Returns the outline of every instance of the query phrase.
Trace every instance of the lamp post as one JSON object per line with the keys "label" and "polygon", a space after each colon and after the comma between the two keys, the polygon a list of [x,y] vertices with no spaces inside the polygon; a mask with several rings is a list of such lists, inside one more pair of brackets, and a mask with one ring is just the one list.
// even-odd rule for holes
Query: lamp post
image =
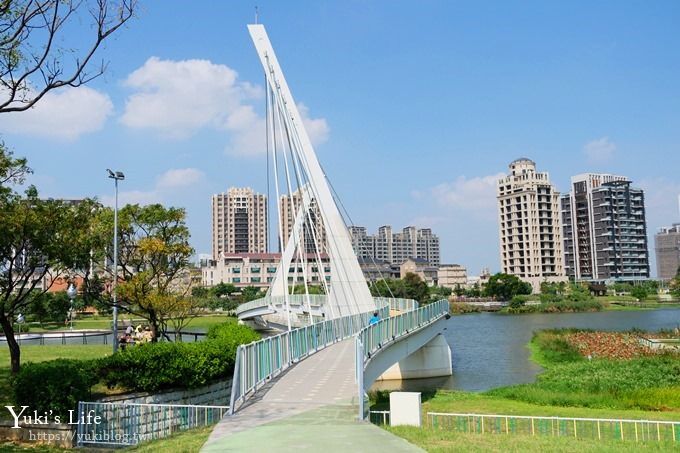
{"label": "lamp post", "polygon": [[114,273],[112,286],[113,300],[113,326],[112,330],[113,338],[113,354],[118,350],[118,335],[117,324],[118,320],[117,293],[116,295],[118,265],[117,260],[118,256],[118,221],[117,217],[118,211],[118,181],[126,179],[123,173],[119,171],[115,172],[107,168],[108,177],[114,180],[115,192],[114,215],[114,228],[113,261]]}
{"label": "lamp post", "polygon": [[72,281],[70,281],[68,287],[66,291],[67,295],[70,300],[69,312],[68,313],[68,318],[70,326],[70,329],[72,332],[73,328],[74,306],[73,307],[74,300],[77,294],[77,289]]}

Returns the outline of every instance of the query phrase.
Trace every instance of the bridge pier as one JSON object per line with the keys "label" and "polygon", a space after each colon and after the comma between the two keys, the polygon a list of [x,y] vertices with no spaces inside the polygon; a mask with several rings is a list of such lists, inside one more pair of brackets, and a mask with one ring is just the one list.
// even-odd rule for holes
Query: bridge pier
{"label": "bridge pier", "polygon": [[452,360],[450,347],[442,334],[438,334],[426,344],[405,358],[396,363],[379,376],[376,380],[395,380],[425,378],[448,376],[452,375]]}

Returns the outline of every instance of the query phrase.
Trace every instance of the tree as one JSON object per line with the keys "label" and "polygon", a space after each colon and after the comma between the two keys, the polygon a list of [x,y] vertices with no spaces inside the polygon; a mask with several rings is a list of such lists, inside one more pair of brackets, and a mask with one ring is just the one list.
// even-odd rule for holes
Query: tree
{"label": "tree", "polygon": [[503,273],[497,273],[489,278],[489,280],[485,288],[485,292],[487,296],[494,297],[498,300],[507,301],[511,300],[515,295],[531,294],[532,288],[530,284],[522,281],[516,276]]}
{"label": "tree", "polygon": [[11,373],[18,373],[20,366],[20,347],[14,336],[13,323],[17,316],[26,312],[34,297],[39,297],[49,289],[57,278],[71,273],[76,269],[88,269],[90,262],[90,225],[100,206],[95,200],[86,199],[76,204],[69,203],[59,200],[42,200],[33,186],[27,188],[24,195],[17,194],[10,185],[21,182],[29,170],[24,159],[14,159],[11,152],[5,150],[4,145],[0,145],[0,325],[5,333],[8,347],[10,351]]}
{"label": "tree", "polygon": [[631,296],[637,299],[640,301],[644,300],[647,296],[648,292],[646,287],[642,285],[637,285],[635,286],[634,286],[631,292]]}
{"label": "tree", "polygon": [[[119,278],[124,281],[118,284],[117,294],[119,308],[127,312],[143,318],[149,322],[155,342],[166,330],[168,321],[184,310],[176,302],[190,293],[189,261],[194,251],[189,244],[189,231],[185,224],[186,212],[180,208],[166,208],[159,204],[147,205],[149,206],[128,205],[119,211]],[[108,233],[111,242],[113,235],[113,218],[110,208],[103,212],[101,224]]]}
{"label": "tree", "polygon": [[[107,63],[102,62],[95,66],[93,59],[102,43],[133,17],[137,9],[137,0],[102,0],[92,1],[70,0],[0,0],[0,113],[24,111],[32,107],[51,90],[66,86],[77,87],[88,83],[105,72]],[[74,49],[69,44],[67,32],[80,24],[91,31],[93,40],[82,49]],[[63,57],[71,55],[69,59]]]}
{"label": "tree", "polygon": [[219,297],[229,297],[238,290],[233,284],[226,284],[222,282],[214,286],[211,291],[214,296]]}
{"label": "tree", "polygon": [[670,290],[672,295],[677,298],[680,298],[680,267],[678,267],[678,269],[676,273],[676,276],[671,280],[670,285]]}

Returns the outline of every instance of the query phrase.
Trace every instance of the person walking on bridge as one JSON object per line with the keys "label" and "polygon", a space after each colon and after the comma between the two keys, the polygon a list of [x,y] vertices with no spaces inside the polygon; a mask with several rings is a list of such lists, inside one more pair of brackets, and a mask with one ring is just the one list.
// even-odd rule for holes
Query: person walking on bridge
{"label": "person walking on bridge", "polygon": [[380,318],[378,313],[377,310],[369,320],[369,326],[378,323],[380,320]]}

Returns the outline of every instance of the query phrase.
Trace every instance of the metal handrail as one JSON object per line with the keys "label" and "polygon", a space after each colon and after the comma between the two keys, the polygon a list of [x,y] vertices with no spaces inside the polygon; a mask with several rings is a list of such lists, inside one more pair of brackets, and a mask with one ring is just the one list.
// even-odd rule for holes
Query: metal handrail
{"label": "metal handrail", "polygon": [[363,375],[365,366],[375,352],[387,344],[427,326],[443,317],[448,316],[449,312],[449,302],[445,298],[413,310],[391,317],[384,318],[377,322],[362,329],[356,336],[356,361],[355,366],[358,389],[359,413],[359,418],[364,419],[368,416],[366,412],[365,391],[363,384]]}
{"label": "metal handrail", "polygon": [[[245,345],[237,347],[234,375],[232,382],[232,388],[229,414],[231,415],[262,385],[295,363],[324,348],[354,335],[366,326],[374,311],[338,318],[313,324]],[[378,308],[379,315],[384,318],[389,316],[390,304]]]}

